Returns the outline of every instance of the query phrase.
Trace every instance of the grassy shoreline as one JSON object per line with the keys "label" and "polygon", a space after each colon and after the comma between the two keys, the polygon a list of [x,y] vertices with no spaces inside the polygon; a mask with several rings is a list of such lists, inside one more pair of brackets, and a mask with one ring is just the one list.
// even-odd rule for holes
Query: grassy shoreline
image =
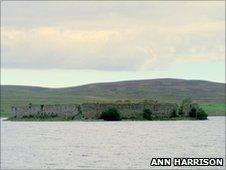
{"label": "grassy shoreline", "polygon": [[209,116],[226,116],[226,105],[224,104],[219,103],[215,104],[200,104],[200,107],[204,109]]}

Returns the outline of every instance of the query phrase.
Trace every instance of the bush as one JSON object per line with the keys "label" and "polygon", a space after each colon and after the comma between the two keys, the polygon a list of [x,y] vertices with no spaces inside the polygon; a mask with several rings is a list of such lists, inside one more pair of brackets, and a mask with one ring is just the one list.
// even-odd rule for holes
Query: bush
{"label": "bush", "polygon": [[185,114],[183,110],[183,107],[181,105],[178,110],[178,114],[179,116],[183,116]]}
{"label": "bush", "polygon": [[198,108],[192,107],[189,113],[189,116],[195,118],[199,119],[200,120],[206,120],[208,116],[208,115],[202,108]]}
{"label": "bush", "polygon": [[149,109],[147,108],[143,110],[143,118],[148,120],[152,120],[153,118],[152,111]]}
{"label": "bush", "polygon": [[178,117],[180,115],[178,115],[176,110],[173,110],[171,114],[171,117]]}
{"label": "bush", "polygon": [[193,107],[192,107],[189,113],[189,117],[193,117],[193,118],[197,116],[197,108]]}
{"label": "bush", "polygon": [[202,120],[206,120],[208,116],[208,114],[201,108],[200,107],[197,111],[197,119]]}
{"label": "bush", "polygon": [[191,98],[187,98],[183,99],[180,105],[178,112],[179,116],[183,116],[188,112],[186,111],[190,108],[191,102],[192,104]]}
{"label": "bush", "polygon": [[116,121],[121,120],[121,117],[119,111],[115,108],[110,108],[102,112],[101,117],[100,115],[100,119],[103,119],[107,121]]}
{"label": "bush", "polygon": [[21,117],[26,119],[27,118],[34,118],[34,115],[24,115]]}

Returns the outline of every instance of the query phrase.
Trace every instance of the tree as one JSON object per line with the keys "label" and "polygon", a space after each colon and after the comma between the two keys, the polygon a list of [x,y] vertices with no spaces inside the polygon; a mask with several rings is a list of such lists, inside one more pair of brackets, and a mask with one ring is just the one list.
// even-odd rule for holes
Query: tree
{"label": "tree", "polygon": [[193,107],[192,107],[189,113],[189,117],[195,117],[193,118],[197,117],[197,108]]}
{"label": "tree", "polygon": [[208,116],[208,115],[202,108],[198,108],[197,115],[197,119],[202,120],[206,120]]}
{"label": "tree", "polygon": [[115,108],[110,108],[102,112],[101,117],[100,115],[100,119],[103,119],[107,121],[116,121],[121,120],[121,117],[119,111]]}
{"label": "tree", "polygon": [[150,109],[146,108],[143,110],[143,118],[147,120],[152,120],[153,119],[152,112]]}

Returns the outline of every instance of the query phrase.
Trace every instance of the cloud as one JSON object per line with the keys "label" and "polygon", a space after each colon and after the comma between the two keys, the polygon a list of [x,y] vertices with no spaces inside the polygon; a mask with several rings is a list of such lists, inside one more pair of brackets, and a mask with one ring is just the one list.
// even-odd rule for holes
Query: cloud
{"label": "cloud", "polygon": [[[8,3],[4,2],[3,9],[2,42],[2,67],[6,68],[51,69],[55,68],[60,69],[84,69],[107,70],[162,70],[167,69],[172,66],[175,62],[195,62],[204,61],[209,62],[213,61],[222,62],[224,59],[224,24],[224,10],[219,4],[202,6],[204,4],[195,5],[191,3],[179,3],[175,6],[163,3],[134,3],[133,5],[125,3],[121,6],[117,3],[72,3],[65,3],[60,9],[58,3],[55,4],[51,3]],[[174,15],[170,14],[174,11]]]}
{"label": "cloud", "polygon": [[179,61],[186,62],[223,62],[225,61],[225,57],[223,56],[211,56],[208,55],[204,56],[189,56],[183,57],[179,57],[178,56],[177,61],[181,62]]}

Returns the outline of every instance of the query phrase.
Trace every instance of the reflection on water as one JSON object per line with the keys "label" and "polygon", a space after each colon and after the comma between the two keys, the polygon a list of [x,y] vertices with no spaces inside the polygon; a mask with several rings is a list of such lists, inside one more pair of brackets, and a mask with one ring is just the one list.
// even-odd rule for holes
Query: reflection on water
{"label": "reflection on water", "polygon": [[209,117],[208,121],[132,121],[110,122],[81,122],[77,121],[73,122],[19,122],[1,121],[1,164],[2,168],[14,169],[18,168],[23,169],[52,169],[56,168],[61,169],[66,169],[117,168],[131,168],[135,169],[140,168],[145,168],[150,169],[149,164],[152,157],[225,157],[225,117]]}

